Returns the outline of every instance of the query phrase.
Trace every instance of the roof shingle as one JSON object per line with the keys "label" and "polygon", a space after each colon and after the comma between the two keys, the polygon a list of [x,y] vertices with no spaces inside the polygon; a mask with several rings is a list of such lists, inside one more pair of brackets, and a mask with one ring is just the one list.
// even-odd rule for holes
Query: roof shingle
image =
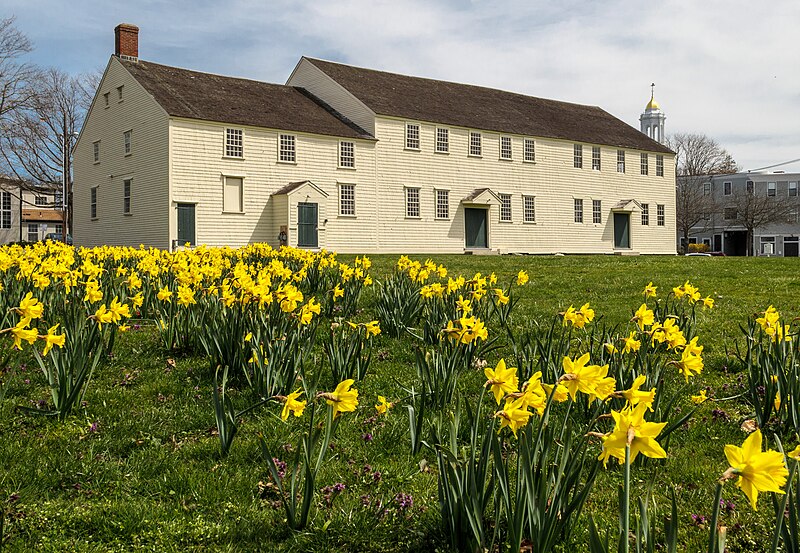
{"label": "roof shingle", "polygon": [[343,137],[373,139],[369,134],[303,89],[289,86],[199,72],[162,65],[140,60],[137,62],[119,59],[131,74],[171,116],[235,124]]}
{"label": "roof shingle", "polygon": [[362,68],[311,58],[306,59],[346,89],[377,114],[512,134],[561,139],[572,141],[667,153],[673,153],[669,148],[651,139],[644,134],[598,107],[545,99],[483,87],[409,76]]}

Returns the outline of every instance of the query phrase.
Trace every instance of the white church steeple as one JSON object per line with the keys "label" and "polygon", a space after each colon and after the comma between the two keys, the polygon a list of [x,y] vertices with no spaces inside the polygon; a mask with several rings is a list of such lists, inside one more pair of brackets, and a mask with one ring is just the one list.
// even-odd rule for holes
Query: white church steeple
{"label": "white church steeple", "polygon": [[654,90],[655,84],[651,83],[651,98],[646,107],[644,112],[640,116],[640,131],[660,143],[664,143],[664,124],[666,117],[662,111],[659,104],[654,98]]}

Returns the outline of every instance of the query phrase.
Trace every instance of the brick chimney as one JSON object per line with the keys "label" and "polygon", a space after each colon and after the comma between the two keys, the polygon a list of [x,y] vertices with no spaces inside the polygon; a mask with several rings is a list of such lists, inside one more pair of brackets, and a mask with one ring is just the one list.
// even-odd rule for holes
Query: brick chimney
{"label": "brick chimney", "polygon": [[138,61],[138,38],[139,28],[133,24],[121,23],[115,27],[115,55],[121,59],[125,59],[133,61]]}

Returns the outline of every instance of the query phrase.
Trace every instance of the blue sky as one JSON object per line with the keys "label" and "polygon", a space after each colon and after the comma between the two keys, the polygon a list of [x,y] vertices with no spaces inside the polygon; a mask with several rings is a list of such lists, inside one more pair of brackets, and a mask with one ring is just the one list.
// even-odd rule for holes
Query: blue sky
{"label": "blue sky", "polygon": [[[272,0],[141,0],[3,0],[0,17],[17,16],[17,26],[36,43],[30,60],[79,73],[103,68],[113,50],[113,27],[122,21],[139,25],[141,59],[198,70],[283,83],[302,54],[376,69],[500,88],[542,97],[598,105],[637,128],[638,118],[649,98],[651,81],[656,83],[656,98],[666,113],[666,132],[705,132],[726,147],[745,170],[800,158],[800,41],[800,1],[773,0],[769,2],[664,0],[658,3],[627,0],[582,1],[500,0],[489,1],[379,0],[296,1]],[[800,170],[798,163],[778,169]]]}

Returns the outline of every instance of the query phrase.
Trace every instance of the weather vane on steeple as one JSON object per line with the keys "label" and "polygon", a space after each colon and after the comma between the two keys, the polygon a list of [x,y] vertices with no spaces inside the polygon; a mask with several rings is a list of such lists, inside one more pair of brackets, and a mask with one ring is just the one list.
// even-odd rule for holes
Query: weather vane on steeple
{"label": "weather vane on steeple", "polygon": [[654,91],[655,83],[651,83],[651,99],[655,98],[654,97]]}

